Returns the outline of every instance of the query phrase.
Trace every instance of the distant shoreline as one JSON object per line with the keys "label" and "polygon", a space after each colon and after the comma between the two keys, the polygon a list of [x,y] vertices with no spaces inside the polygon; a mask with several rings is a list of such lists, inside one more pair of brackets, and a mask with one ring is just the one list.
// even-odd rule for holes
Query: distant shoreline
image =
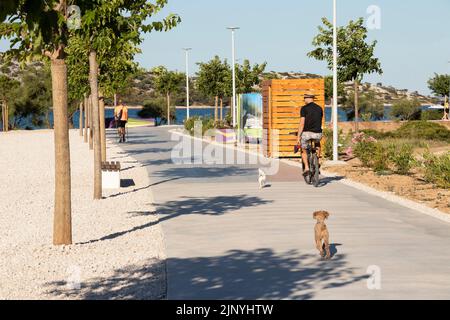
{"label": "distant shoreline", "polygon": [[[188,108],[193,109],[213,109],[216,107],[214,106],[191,106]],[[139,110],[143,108],[143,106],[128,106],[127,105],[128,109]],[[174,108],[179,109],[187,109],[187,107],[185,106],[177,106]],[[114,106],[105,106],[105,109],[113,110],[114,108]],[[230,108],[229,106],[225,106],[222,108],[227,109],[225,108]]]}

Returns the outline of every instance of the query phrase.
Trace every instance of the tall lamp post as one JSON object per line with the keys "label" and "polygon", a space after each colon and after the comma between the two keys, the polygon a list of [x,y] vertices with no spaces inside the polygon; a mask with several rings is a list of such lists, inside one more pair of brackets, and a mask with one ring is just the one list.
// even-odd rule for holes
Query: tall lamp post
{"label": "tall lamp post", "polygon": [[189,51],[193,50],[191,49],[193,48],[183,48],[184,52],[185,50],[186,66],[186,102],[187,112],[187,116],[186,120],[188,120],[190,117],[190,97],[189,78]]}
{"label": "tall lamp post", "polygon": [[338,161],[338,120],[338,90],[337,57],[338,53],[337,46],[337,0],[333,0],[333,104],[332,108],[333,130],[333,161],[336,162]]}
{"label": "tall lamp post", "polygon": [[235,39],[234,34],[235,36],[235,30],[241,29],[238,27],[229,27],[226,29],[231,30],[232,36],[232,79],[233,85],[232,83],[233,88],[232,109],[233,127],[236,127],[236,116],[237,118],[236,111],[236,89],[235,68]]}
{"label": "tall lamp post", "polygon": [[[447,102],[449,107],[450,105],[450,85],[449,88],[449,92]],[[450,64],[450,61],[447,62]]]}

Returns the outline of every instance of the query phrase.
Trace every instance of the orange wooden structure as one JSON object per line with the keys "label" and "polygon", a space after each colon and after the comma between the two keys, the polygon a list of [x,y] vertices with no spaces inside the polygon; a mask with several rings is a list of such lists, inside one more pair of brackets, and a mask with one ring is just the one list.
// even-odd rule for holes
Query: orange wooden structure
{"label": "orange wooden structure", "polygon": [[316,95],[316,103],[325,109],[325,99],[324,78],[317,79],[299,79],[271,80],[263,82],[262,86],[264,118],[263,127],[264,131],[263,136],[263,147],[265,156],[275,158],[300,157],[300,154],[294,155],[294,149],[297,137],[291,133],[298,131],[301,107],[305,106],[304,99],[305,94],[312,94]]}

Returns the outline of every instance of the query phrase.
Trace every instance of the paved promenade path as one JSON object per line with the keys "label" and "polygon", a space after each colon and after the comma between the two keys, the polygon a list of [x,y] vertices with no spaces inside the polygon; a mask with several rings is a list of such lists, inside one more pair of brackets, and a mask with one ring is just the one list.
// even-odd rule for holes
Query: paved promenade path
{"label": "paved promenade path", "polygon": [[[171,162],[171,151],[178,142],[172,141],[168,128],[139,128],[130,130],[128,143],[121,147],[138,160],[139,164],[123,164],[125,171],[127,166],[144,165],[148,170],[158,215],[164,231],[167,249],[168,299],[432,299],[450,299],[450,224],[441,221],[344,185],[333,179],[325,179],[323,187],[317,188],[305,185],[297,168],[281,163],[279,174],[269,178],[270,187],[259,190],[257,180],[257,165],[239,165],[235,164],[219,166],[197,165],[176,165]],[[333,258],[329,261],[321,260],[314,246],[314,223],[312,213],[320,208],[332,212],[328,224],[331,236]],[[377,286],[377,281],[368,281],[369,272],[379,272],[380,290],[368,290]],[[155,214],[150,211],[133,214]]]}

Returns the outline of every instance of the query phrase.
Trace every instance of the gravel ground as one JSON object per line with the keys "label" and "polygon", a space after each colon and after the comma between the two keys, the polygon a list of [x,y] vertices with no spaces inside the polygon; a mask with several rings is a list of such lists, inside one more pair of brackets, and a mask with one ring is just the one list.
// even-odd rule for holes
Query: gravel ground
{"label": "gravel ground", "polygon": [[121,179],[126,179],[130,187],[104,192],[105,199],[101,201],[92,201],[93,187],[93,153],[78,135],[78,130],[71,130],[72,202],[73,246],[52,247],[53,198],[54,194],[54,165],[53,132],[48,130],[13,132],[0,135],[0,180],[3,186],[0,190],[0,299],[163,299],[166,292],[164,238],[154,211],[152,195],[147,173],[137,162],[114,145],[108,144],[108,159],[122,163]]}

